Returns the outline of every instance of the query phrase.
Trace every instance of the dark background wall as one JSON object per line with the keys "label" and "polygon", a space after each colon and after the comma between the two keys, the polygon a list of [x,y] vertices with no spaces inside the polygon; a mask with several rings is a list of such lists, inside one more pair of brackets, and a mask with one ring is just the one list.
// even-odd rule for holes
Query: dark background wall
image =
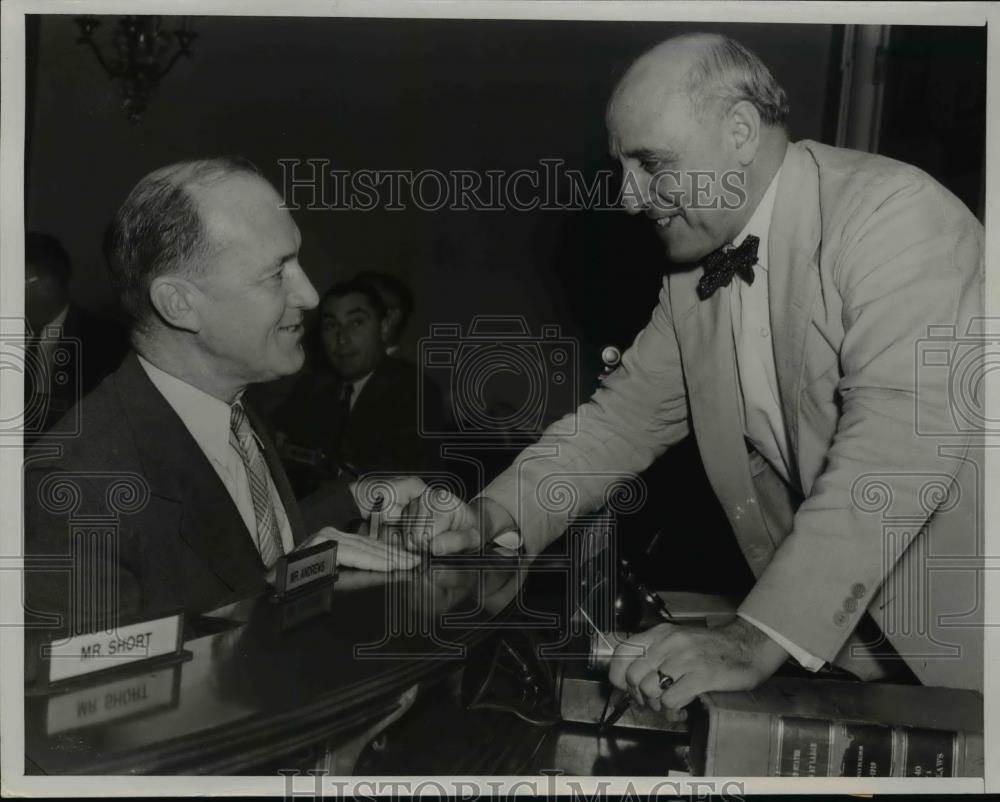
{"label": "dark background wall", "polygon": [[[100,249],[102,229],[131,186],[149,170],[182,158],[237,152],[254,160],[277,184],[280,158],[324,158],[338,169],[538,169],[540,159],[559,158],[587,175],[616,166],[607,155],[603,113],[608,94],[628,62],[653,43],[681,31],[705,28],[732,34],[760,53],[792,96],[792,136],[821,138],[832,26],[733,25],[372,19],[198,18],[193,60],[182,59],[164,79],[141,124],[131,126],[120,108],[117,90],[87,49],[76,43],[78,28],[71,17],[46,16],[39,23],[27,195],[27,225],[61,237],[77,264],[76,297],[98,311],[111,305]],[[664,264],[649,227],[617,211],[477,212],[423,211],[299,211],[294,214],[303,234],[302,261],[319,290],[361,268],[386,269],[411,281],[419,308],[405,351],[433,320],[466,323],[476,314],[522,314],[534,331],[543,323],[559,323],[568,336],[579,338],[588,376],[605,341],[627,344],[649,315]]]}
{"label": "dark background wall", "polygon": [[[196,17],[194,58],[181,60],[163,81],[140,125],[130,125],[121,109],[117,89],[78,40],[78,28],[69,16],[45,16],[29,24],[26,206],[28,227],[59,236],[76,262],[75,296],[94,311],[111,309],[100,249],[102,231],[119,203],[142,174],[176,160],[222,153],[242,153],[280,185],[279,159],[327,159],[336,169],[538,170],[542,159],[558,159],[587,176],[616,166],[607,155],[603,116],[607,96],[625,67],[648,46],[690,29],[720,31],[738,39],[761,55],[791,97],[791,137],[830,141],[837,122],[841,27],[825,25],[338,19]],[[404,211],[295,211],[303,235],[302,262],[319,290],[366,267],[393,272],[412,283],[418,308],[402,350],[412,355],[433,322],[456,322],[466,326],[475,315],[523,315],[532,332],[553,322],[580,346],[581,367],[576,386],[580,395],[591,392],[604,343],[627,345],[649,317],[666,263],[648,222],[617,211],[422,211],[412,207]],[[975,207],[984,140],[985,35],[965,31],[952,36],[943,55],[933,32],[925,29],[894,41],[880,150],[923,166]],[[655,501],[624,526],[639,534],[621,539],[633,555],[664,522],[684,537],[669,538],[646,576],[673,576],[672,586],[739,592],[752,582],[702,472],[694,442],[689,440],[667,454],[647,474]],[[960,113],[969,141],[942,116],[932,114],[939,105]],[[572,395],[552,399],[549,416],[567,411]]]}

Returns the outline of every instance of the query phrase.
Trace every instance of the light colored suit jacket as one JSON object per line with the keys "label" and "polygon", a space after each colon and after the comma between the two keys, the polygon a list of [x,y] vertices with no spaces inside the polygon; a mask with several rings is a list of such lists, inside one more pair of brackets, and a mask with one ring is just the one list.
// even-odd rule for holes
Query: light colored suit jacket
{"label": "light colored suit jacket", "polygon": [[[623,357],[621,366],[576,413],[557,422],[484,491],[517,519],[529,553],[539,551],[560,534],[574,516],[599,508],[622,474],[638,474],[668,447],[694,431],[708,476],[757,581],[739,609],[811,653],[870,679],[880,672],[869,647],[852,634],[866,610],[924,684],[982,688],[983,525],[981,372],[984,263],[982,226],[959,200],[919,169],[885,158],[804,141],[787,146],[769,235],[768,290],[780,400],[793,454],[794,488],[787,486],[760,456],[746,448],[738,406],[734,342],[726,288],[702,303],[695,292],[701,269],[668,274],[651,320]],[[698,537],[697,530],[676,533],[677,537]]]}

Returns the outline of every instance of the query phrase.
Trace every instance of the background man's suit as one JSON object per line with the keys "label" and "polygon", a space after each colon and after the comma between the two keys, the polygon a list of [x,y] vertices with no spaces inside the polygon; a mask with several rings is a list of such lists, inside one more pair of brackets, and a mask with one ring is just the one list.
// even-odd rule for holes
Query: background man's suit
{"label": "background man's suit", "polygon": [[32,394],[47,390],[43,419],[32,423],[32,432],[45,431],[57,422],[69,409],[98,385],[100,381],[119,366],[128,349],[128,336],[125,330],[111,319],[97,316],[70,302],[60,332],[59,344],[65,346],[63,350],[68,361],[60,361],[58,366],[50,366],[53,375],[48,376],[48,388],[40,388],[32,381],[25,380],[25,408],[30,409],[43,400],[34,400]]}
{"label": "background man's suit", "polygon": [[361,474],[371,471],[385,471],[399,474],[418,473],[436,467],[437,440],[424,440],[420,434],[422,420],[429,420],[434,431],[440,427],[441,401],[436,389],[425,382],[422,400],[417,367],[411,363],[387,356],[380,362],[364,385],[348,414],[340,401],[344,383],[328,370],[319,370],[303,374],[288,400],[276,414],[274,428],[282,433],[290,443],[313,449],[320,448],[328,458],[327,471],[335,471],[338,463],[347,463]]}
{"label": "background man's suit", "polygon": [[[27,556],[69,554],[71,519],[111,513],[107,492],[115,474],[129,477],[148,488],[148,501],[135,511],[118,516],[117,554],[100,555],[102,560],[118,562],[119,616],[145,615],[180,606],[190,613],[200,612],[263,590],[265,569],[253,540],[224,484],[179,417],[148,378],[134,354],[128,354],[120,368],[81,403],[82,435],[66,439],[64,454],[55,460],[28,461],[25,470],[25,524]],[[250,407],[244,405],[263,450],[297,545],[322,524],[340,524],[356,512],[345,484],[324,495],[317,515],[300,512],[266,429]],[[65,573],[29,571],[25,584],[29,611],[65,613],[69,600],[69,579]],[[50,482],[61,473],[81,489],[76,509],[52,511]]]}
{"label": "background man's suit", "polygon": [[[555,459],[533,446],[483,492],[515,516],[530,551],[538,551],[560,534],[569,518],[601,504],[609,470],[639,473],[661,452],[694,430],[708,475],[757,582],[739,609],[814,655],[871,678],[879,669],[852,633],[867,611],[924,684],[982,688],[982,479],[979,440],[954,423],[946,368],[918,365],[919,344],[933,324],[953,325],[960,337],[982,309],[983,228],[959,201],[920,170],[888,159],[805,141],[787,146],[770,228],[767,281],[780,401],[793,455],[796,488],[787,486],[757,453],[748,453],[739,412],[733,334],[727,289],[702,302],[695,294],[701,269],[667,275],[654,316],[589,405],[551,427],[539,446],[560,449]],[[546,489],[568,478],[579,491],[575,505],[557,505]],[[676,537],[696,537],[698,532],[675,532]]]}

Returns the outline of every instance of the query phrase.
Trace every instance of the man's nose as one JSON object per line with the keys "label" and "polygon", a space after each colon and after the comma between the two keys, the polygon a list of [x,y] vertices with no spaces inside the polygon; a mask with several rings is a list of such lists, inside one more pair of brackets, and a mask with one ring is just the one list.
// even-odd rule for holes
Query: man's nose
{"label": "man's nose", "polygon": [[319,300],[318,293],[301,267],[296,266],[291,277],[290,288],[288,295],[289,306],[308,310],[317,307]]}
{"label": "man's nose", "polygon": [[622,185],[621,203],[625,211],[631,215],[642,213],[650,206],[649,199],[649,181],[643,179],[637,171],[626,167],[622,172]]}

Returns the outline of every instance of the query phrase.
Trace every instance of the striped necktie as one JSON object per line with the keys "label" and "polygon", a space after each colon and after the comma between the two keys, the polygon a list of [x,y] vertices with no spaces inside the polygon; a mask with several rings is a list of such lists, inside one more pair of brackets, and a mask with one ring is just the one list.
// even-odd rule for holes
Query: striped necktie
{"label": "striped necktie", "polygon": [[270,491],[269,470],[242,405],[238,402],[231,406],[231,424],[232,442],[243,460],[248,478],[256,523],[257,546],[262,560],[269,569],[284,552],[281,542],[279,529]]}

